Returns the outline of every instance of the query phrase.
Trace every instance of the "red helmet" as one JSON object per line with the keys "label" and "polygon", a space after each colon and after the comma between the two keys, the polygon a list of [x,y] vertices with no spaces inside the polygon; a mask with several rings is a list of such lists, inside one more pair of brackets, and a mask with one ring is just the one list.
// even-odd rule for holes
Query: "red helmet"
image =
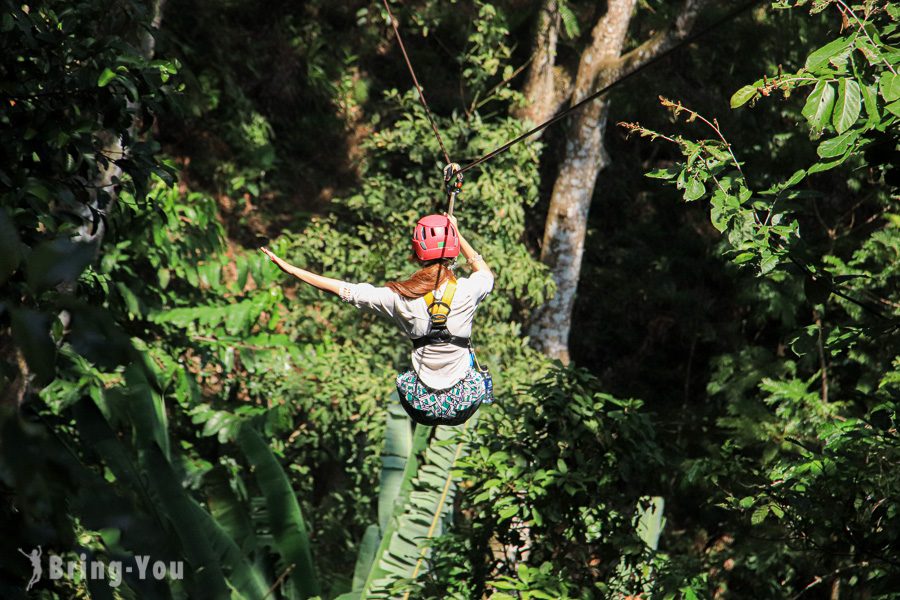
{"label": "red helmet", "polygon": [[457,231],[446,216],[433,214],[425,216],[418,221],[413,232],[412,243],[414,252],[420,261],[427,261],[445,258],[454,258],[458,256],[460,249],[459,237]]}

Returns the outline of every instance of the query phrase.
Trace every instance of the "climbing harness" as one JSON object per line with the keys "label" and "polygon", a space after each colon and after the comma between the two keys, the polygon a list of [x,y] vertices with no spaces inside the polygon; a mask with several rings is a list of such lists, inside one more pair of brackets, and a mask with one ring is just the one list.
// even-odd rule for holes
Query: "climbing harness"
{"label": "climbing harness", "polygon": [[414,348],[419,349],[427,345],[440,344],[450,344],[463,348],[470,348],[470,340],[466,337],[452,335],[447,327],[447,322],[450,312],[450,305],[454,297],[457,286],[456,281],[448,281],[443,294],[440,298],[436,299],[433,291],[428,293],[423,297],[428,309],[430,323],[428,332],[423,336],[412,340]]}
{"label": "climbing harness", "polygon": [[[482,401],[486,389],[481,371],[470,370],[463,379],[447,390],[433,390],[421,383],[417,372],[411,371],[399,375],[397,379],[398,394],[403,408],[416,423],[429,426],[438,425],[458,425],[469,419],[477,410]],[[423,336],[412,340],[415,349],[436,344],[451,344],[472,351],[469,338],[452,335],[446,327],[457,285],[455,281],[448,281],[441,297],[437,299],[433,291],[425,295],[423,299],[427,305],[430,322],[428,332]]]}
{"label": "climbing harness", "polygon": [[470,338],[452,335],[447,327],[447,322],[451,309],[451,304],[456,291],[457,285],[455,281],[448,281],[443,294],[439,299],[435,298],[434,292],[430,292],[423,297],[428,307],[428,312],[430,320],[429,330],[426,335],[412,340],[415,349],[435,344],[450,344],[469,350],[471,365],[474,369],[483,379],[486,397],[481,403],[488,404],[493,403],[493,382],[489,369],[478,361],[476,352]]}
{"label": "climbing harness", "polygon": [[[693,42],[757,4],[762,0],[752,0],[737,7],[703,29],[686,37],[676,44],[593,93],[541,124],[505,143],[496,149],[470,162],[452,173],[460,178],[464,173],[506,151],[513,146],[563,119],[571,113],[578,110],[620,84],[660,61],[684,46]],[[444,168],[444,180],[448,181],[447,170],[452,164],[426,101],[401,37],[397,23],[390,9],[387,0],[383,0],[400,47],[427,116],[438,141],[448,166]]]}

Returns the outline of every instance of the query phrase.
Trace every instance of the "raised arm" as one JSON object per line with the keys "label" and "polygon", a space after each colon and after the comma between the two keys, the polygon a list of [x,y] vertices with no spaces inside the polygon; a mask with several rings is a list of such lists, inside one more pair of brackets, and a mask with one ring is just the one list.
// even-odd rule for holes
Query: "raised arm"
{"label": "raised arm", "polygon": [[336,295],[340,295],[340,288],[345,283],[339,280],[319,275],[303,269],[291,265],[273,253],[266,246],[259,249],[267,256],[284,272],[294,277],[319,289]]}
{"label": "raised arm", "polygon": [[481,255],[476,252],[468,241],[463,236],[459,229],[456,217],[445,213],[457,231],[460,242],[460,248],[463,255],[467,260],[473,271],[484,271],[493,278],[493,274],[488,265]]}

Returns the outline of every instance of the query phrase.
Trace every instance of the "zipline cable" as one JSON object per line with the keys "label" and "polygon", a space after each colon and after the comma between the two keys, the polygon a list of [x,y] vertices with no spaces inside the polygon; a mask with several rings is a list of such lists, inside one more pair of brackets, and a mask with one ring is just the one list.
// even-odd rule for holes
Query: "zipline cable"
{"label": "zipline cable", "polygon": [[439,144],[445,160],[445,164],[449,164],[452,162],[449,156],[427,103],[421,85],[420,85],[402,39],[397,23],[389,6],[387,0],[382,0],[392,26],[396,37],[414,84],[418,92],[420,101],[423,107]]}
{"label": "zipline cable", "polygon": [[620,84],[652,65],[660,61],[685,45],[691,43],[752,7],[762,0],[751,0],[745,4],[736,8],[703,29],[685,38],[671,47],[623,76],[600,89],[543,123],[507,142],[498,148],[462,167],[459,173],[463,173],[481,164],[506,151],[514,145],[558,122],[573,112],[578,110]]}

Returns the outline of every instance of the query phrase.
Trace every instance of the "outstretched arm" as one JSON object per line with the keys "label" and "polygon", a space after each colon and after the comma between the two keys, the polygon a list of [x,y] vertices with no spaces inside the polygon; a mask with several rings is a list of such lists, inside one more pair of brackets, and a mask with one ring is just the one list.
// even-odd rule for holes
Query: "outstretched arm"
{"label": "outstretched arm", "polygon": [[488,265],[481,255],[476,252],[468,241],[463,236],[459,229],[456,216],[447,215],[457,232],[460,242],[460,248],[463,255],[467,260],[467,263],[472,267],[473,271],[484,271],[493,278],[493,275]]}
{"label": "outstretched arm", "polygon": [[303,269],[291,265],[276,255],[267,248],[263,247],[259,249],[267,256],[284,272],[294,277],[319,289],[336,295],[340,295],[340,288],[345,283],[339,280],[319,275]]}

